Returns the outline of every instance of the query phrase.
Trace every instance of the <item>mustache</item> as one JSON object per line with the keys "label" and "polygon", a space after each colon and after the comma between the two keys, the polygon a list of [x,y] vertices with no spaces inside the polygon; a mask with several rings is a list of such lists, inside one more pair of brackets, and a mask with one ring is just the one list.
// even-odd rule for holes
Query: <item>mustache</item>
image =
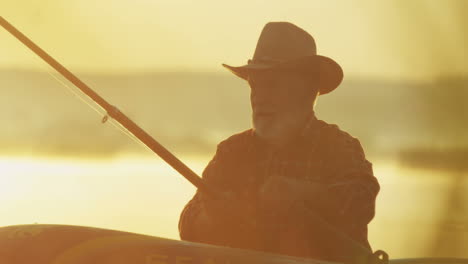
{"label": "mustache", "polygon": [[258,104],[253,104],[252,107],[252,111],[255,112],[277,112],[277,110],[278,110],[276,106],[271,104],[264,104],[256,105]]}

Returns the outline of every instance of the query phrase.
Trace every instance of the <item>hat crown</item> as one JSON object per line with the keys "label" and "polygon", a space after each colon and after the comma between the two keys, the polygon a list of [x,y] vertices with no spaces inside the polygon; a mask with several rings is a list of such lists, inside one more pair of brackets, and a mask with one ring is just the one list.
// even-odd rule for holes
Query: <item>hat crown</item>
{"label": "hat crown", "polygon": [[300,27],[288,22],[270,22],[265,25],[262,31],[257,44],[253,58],[253,61],[285,61],[295,59],[306,56],[312,56],[317,55],[315,42],[312,36]]}
{"label": "hat crown", "polygon": [[249,76],[259,71],[271,69],[276,69],[300,71],[309,74],[316,79],[314,87],[318,87],[320,95],[326,94],[337,88],[343,79],[343,71],[339,64],[330,58],[323,56],[317,54],[315,41],[312,36],[301,28],[289,22],[269,22],[264,27],[261,33],[252,59],[245,65],[236,67],[224,64],[222,65],[241,78],[248,80]]}

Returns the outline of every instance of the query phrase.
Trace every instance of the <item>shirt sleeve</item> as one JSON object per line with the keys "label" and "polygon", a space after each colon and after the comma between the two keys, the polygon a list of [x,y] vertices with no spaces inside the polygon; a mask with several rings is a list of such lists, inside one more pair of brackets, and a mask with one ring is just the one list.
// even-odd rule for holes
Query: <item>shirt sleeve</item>
{"label": "shirt sleeve", "polygon": [[375,203],[376,197],[380,189],[379,183],[373,173],[372,165],[365,157],[363,149],[359,141],[355,138],[349,137],[344,140],[344,144],[333,151],[333,156],[330,168],[330,181],[326,188],[325,209],[327,218],[336,225],[349,233],[354,234],[361,232],[366,232],[364,235],[367,236],[367,224],[372,220],[375,214]]}
{"label": "shirt sleeve", "polygon": [[[196,242],[208,242],[202,240],[207,240],[207,235],[201,236],[197,234],[203,233],[210,234],[209,230],[200,230],[201,226],[196,226],[196,220],[201,212],[203,204],[202,203],[202,195],[198,189],[195,194],[191,200],[187,204],[184,208],[180,216],[179,223],[178,225],[180,238],[184,240]],[[217,159],[217,155],[215,155],[204,170],[202,174],[203,181],[207,181],[208,179],[213,177],[213,171],[215,170]]]}
{"label": "shirt sleeve", "polygon": [[[203,195],[198,189],[194,196],[187,204],[184,208],[180,216],[178,227],[179,229],[179,234],[182,240],[205,243],[218,244],[223,243],[219,239],[219,229],[220,231],[219,223],[203,223],[203,226],[199,225],[198,217],[203,209],[204,198],[205,199],[209,198]],[[202,176],[204,182],[208,185],[220,190],[226,190],[228,187],[226,180],[224,178],[226,174],[222,172],[226,162],[226,156],[229,151],[223,142],[217,145],[217,150],[214,156],[203,171]]]}

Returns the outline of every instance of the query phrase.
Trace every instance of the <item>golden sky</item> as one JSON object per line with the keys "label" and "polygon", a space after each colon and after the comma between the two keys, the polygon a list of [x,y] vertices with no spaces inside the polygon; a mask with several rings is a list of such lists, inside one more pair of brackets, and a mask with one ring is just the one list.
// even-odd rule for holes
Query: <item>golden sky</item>
{"label": "golden sky", "polygon": [[[315,1],[311,0],[285,1],[240,0],[236,1],[202,0],[198,1],[122,0],[24,0],[8,1],[2,0],[0,4],[1,15],[31,38],[60,61],[75,71],[118,71],[161,70],[222,71],[221,63],[240,65],[252,56],[258,36],[264,24],[269,21],[290,21],[304,28],[315,37],[319,53],[333,58],[341,64],[348,76],[394,79],[425,79],[446,75],[467,74],[466,38],[467,20],[462,17],[468,6],[465,1],[414,0],[410,1],[400,0],[377,1],[365,0],[354,1],[340,0]],[[37,61],[4,31],[0,33],[0,67],[37,68]]]}

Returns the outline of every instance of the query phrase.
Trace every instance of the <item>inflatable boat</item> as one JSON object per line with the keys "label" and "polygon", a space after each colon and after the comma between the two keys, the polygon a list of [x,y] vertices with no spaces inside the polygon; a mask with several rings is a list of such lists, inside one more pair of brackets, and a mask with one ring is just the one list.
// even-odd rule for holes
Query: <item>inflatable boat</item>
{"label": "inflatable boat", "polygon": [[[334,264],[332,262],[259,252],[255,251],[217,246],[205,244],[174,240],[133,233],[120,231],[80,226],[35,224],[0,227],[0,264],[7,264],[303,264]],[[388,260],[392,264],[468,264],[468,259],[459,259],[428,258],[424,259],[404,259]]]}

